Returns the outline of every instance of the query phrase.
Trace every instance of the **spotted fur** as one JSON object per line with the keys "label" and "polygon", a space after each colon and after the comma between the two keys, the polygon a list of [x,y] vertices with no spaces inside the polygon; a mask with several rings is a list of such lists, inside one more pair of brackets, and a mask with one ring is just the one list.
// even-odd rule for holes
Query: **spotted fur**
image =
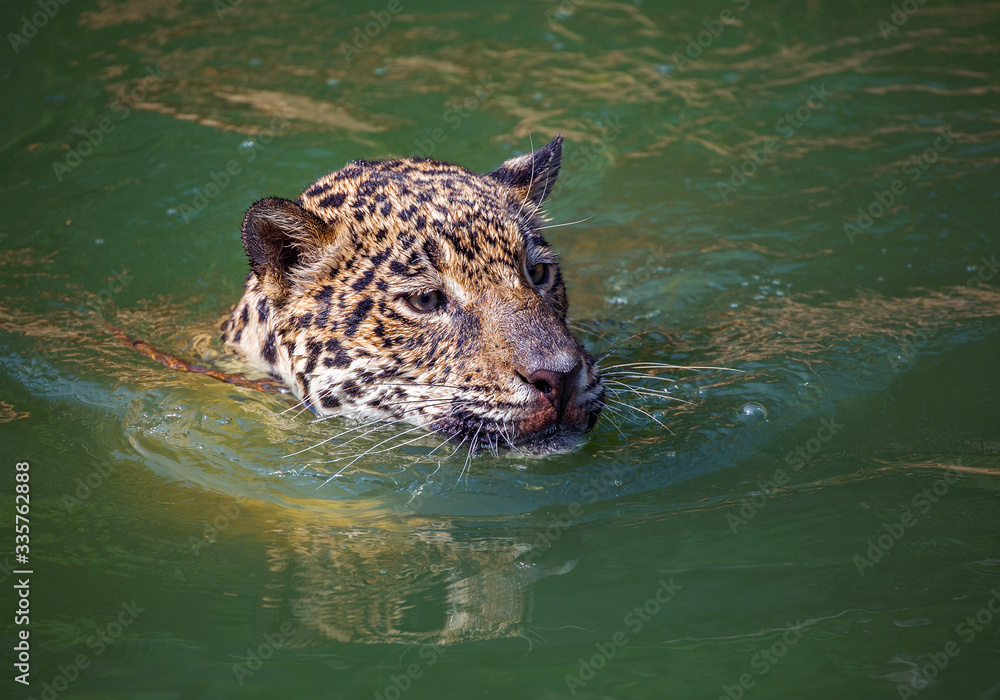
{"label": "spotted fur", "polygon": [[244,358],[282,381],[317,415],[338,414],[364,419],[398,419],[431,430],[464,445],[551,453],[572,446],[596,421],[603,403],[604,385],[593,360],[566,328],[567,297],[555,254],[541,234],[541,207],[561,167],[561,136],[542,149],[507,161],[485,176],[454,165],[426,159],[356,161],[316,181],[295,201],[271,197],[255,203],[246,213],[241,234],[251,267],[242,299],[222,326],[222,341]]}

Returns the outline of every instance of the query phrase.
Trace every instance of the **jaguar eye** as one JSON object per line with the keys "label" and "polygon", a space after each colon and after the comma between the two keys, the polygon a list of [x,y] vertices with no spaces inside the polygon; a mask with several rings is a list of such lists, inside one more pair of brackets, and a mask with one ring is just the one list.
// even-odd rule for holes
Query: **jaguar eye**
{"label": "jaguar eye", "polygon": [[551,277],[551,271],[552,265],[548,263],[537,263],[528,269],[528,275],[532,283],[537,287],[546,287]]}
{"label": "jaguar eye", "polygon": [[445,301],[445,295],[439,290],[433,290],[431,291],[414,294],[404,297],[404,300],[411,309],[420,313],[428,313],[442,306]]}

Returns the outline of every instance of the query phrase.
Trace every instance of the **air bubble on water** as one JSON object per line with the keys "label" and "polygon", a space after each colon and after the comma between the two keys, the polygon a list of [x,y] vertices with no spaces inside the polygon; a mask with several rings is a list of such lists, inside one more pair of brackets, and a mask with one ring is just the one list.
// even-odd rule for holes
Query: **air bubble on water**
{"label": "air bubble on water", "polygon": [[239,147],[242,149],[251,149],[255,147],[255,142],[252,140],[246,140],[241,143]]}
{"label": "air bubble on water", "polygon": [[103,238],[99,238],[94,240],[95,245],[103,245],[105,241]]}
{"label": "air bubble on water", "polygon": [[766,422],[768,417],[767,411],[761,404],[754,402],[748,402],[741,407],[740,412],[740,417],[746,422],[751,425],[755,425],[760,422]]}
{"label": "air bubble on water", "polygon": [[330,87],[334,87],[339,86],[340,82],[339,80],[334,78],[331,78],[326,81],[326,85]]}

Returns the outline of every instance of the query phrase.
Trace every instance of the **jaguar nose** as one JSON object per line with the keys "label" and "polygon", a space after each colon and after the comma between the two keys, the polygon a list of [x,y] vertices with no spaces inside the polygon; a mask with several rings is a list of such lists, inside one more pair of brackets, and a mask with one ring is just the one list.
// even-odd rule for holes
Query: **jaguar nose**
{"label": "jaguar nose", "polygon": [[575,392],[575,381],[582,368],[582,361],[579,361],[573,368],[566,372],[556,371],[548,369],[539,369],[526,376],[521,375],[523,380],[537,391],[550,403],[557,413],[558,421],[562,419],[565,409]]}

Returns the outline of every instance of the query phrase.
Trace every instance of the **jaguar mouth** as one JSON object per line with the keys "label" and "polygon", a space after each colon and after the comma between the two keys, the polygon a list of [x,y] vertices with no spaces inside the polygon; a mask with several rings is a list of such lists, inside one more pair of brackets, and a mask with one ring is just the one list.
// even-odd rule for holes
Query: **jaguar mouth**
{"label": "jaguar mouth", "polygon": [[566,453],[578,448],[586,441],[586,431],[582,430],[568,429],[561,426],[555,425],[540,432],[526,436],[511,447],[510,451],[515,451],[520,454],[537,457]]}
{"label": "jaguar mouth", "polygon": [[473,415],[453,416],[436,422],[429,427],[435,432],[448,436],[451,443],[468,449],[474,454],[494,453],[512,453],[529,456],[549,456],[573,451],[584,443],[587,435],[597,423],[602,407],[600,403],[588,413],[586,422],[573,425],[553,423],[538,429],[526,431],[512,430],[510,424],[502,425]]}

